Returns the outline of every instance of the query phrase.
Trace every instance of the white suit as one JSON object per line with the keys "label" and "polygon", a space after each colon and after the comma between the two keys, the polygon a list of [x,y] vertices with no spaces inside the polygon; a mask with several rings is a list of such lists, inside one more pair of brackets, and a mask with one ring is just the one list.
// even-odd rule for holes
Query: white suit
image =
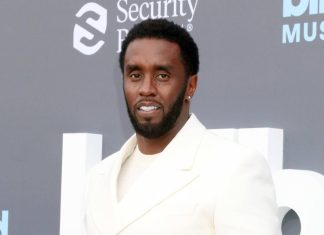
{"label": "white suit", "polygon": [[277,230],[277,207],[275,201],[275,195],[270,172],[264,158],[257,153],[212,134],[200,122],[193,114],[178,134],[163,151],[161,156],[142,174],[120,202],[117,199],[117,179],[122,163],[132,152],[136,144],[136,137],[132,136],[123,146],[120,151],[105,159],[90,172],[86,192],[86,225],[87,235],[113,235],[117,234],[126,235],[275,235]]}

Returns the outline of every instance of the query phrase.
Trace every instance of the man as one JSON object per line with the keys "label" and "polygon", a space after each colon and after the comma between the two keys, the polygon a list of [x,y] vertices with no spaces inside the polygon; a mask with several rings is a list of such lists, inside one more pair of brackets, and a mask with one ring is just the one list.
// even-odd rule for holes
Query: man
{"label": "man", "polygon": [[123,146],[119,151],[105,159],[90,172],[86,190],[86,229],[88,235],[110,235],[114,234],[129,235],[273,235],[277,232],[276,204],[270,173],[263,157],[250,150],[211,134],[198,120],[195,115],[189,113],[190,103],[197,86],[197,75],[199,68],[198,48],[192,38],[184,29],[169,21],[160,19],[143,21],[132,28],[123,43],[120,55],[120,65],[123,76],[123,88],[129,116],[136,133]]}

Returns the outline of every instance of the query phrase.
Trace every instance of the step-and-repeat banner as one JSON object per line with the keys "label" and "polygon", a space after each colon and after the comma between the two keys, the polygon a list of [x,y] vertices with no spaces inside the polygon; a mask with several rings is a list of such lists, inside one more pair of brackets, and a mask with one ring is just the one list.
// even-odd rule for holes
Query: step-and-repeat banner
{"label": "step-and-repeat banner", "polygon": [[[268,127],[284,129],[284,168],[306,170],[324,174],[324,110],[323,106],[324,68],[324,0],[240,1],[226,0],[143,0],[85,1],[0,0],[0,7],[0,162],[0,235],[58,235],[60,230],[60,212],[62,153],[62,134],[77,132],[98,133],[103,134],[103,151],[104,157],[117,150],[132,133],[124,103],[121,74],[117,62],[121,44],[133,24],[149,18],[167,18],[176,22],[189,31],[197,42],[200,50],[201,62],[198,90],[192,102],[192,110],[209,129]],[[298,233],[299,219],[293,212],[283,222],[283,235],[289,235]]]}

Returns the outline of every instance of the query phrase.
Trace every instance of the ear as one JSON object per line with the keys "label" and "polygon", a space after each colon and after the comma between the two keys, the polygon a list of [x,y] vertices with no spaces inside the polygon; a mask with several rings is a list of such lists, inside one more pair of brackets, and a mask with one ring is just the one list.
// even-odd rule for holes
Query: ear
{"label": "ear", "polygon": [[188,79],[186,93],[186,98],[188,101],[193,97],[197,87],[197,83],[198,77],[196,73],[195,75],[191,75]]}

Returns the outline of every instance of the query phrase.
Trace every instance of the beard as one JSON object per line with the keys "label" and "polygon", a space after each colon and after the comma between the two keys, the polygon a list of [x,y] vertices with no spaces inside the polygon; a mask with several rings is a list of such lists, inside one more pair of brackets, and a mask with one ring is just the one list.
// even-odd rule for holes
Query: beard
{"label": "beard", "polygon": [[164,114],[160,123],[154,124],[151,123],[143,124],[139,122],[135,115],[135,111],[132,112],[130,107],[126,99],[125,98],[127,109],[128,114],[133,127],[136,133],[149,139],[159,138],[165,134],[174,127],[177,120],[182,110],[186,88],[186,83],[185,83],[182,89],[177,97],[175,101],[172,105],[170,111]]}

